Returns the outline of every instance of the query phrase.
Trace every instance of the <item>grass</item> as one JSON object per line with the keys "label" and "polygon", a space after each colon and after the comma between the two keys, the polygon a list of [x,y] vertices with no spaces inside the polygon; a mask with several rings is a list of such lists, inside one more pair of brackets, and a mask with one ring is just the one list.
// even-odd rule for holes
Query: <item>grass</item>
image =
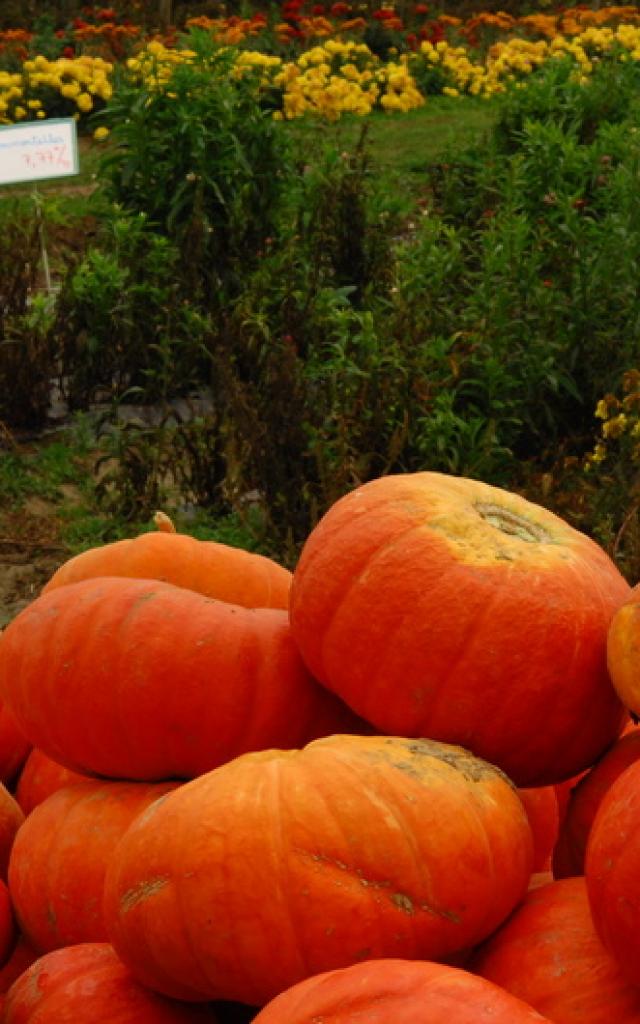
{"label": "grass", "polygon": [[[49,547],[53,540],[70,556],[97,545],[137,535],[154,527],[152,522],[127,521],[104,514],[96,495],[96,459],[101,453],[85,418],[80,416],[73,425],[58,432],[54,438],[45,438],[37,443],[17,444],[9,451],[0,451],[0,536],[5,542],[13,538],[18,546],[26,541],[34,552]],[[256,539],[260,531],[260,523],[252,521],[253,512],[249,510],[246,521],[233,514],[214,519],[203,509],[166,509],[178,528],[202,540],[213,540],[256,551],[268,553]]]}
{"label": "grass", "polygon": [[[428,165],[441,159],[452,151],[461,150],[480,140],[496,119],[497,102],[466,97],[459,99],[443,96],[428,97],[425,106],[403,115],[375,112],[366,119],[367,141],[373,168],[388,177],[395,178],[410,196],[421,186],[423,174]],[[360,118],[348,118],[333,125],[321,124],[306,120],[290,122],[290,128],[295,138],[304,143],[307,139],[311,142],[321,135],[335,139],[340,148],[348,149],[358,140],[364,121]]]}
{"label": "grass", "polygon": [[[425,106],[404,115],[386,115],[378,112],[370,119],[369,142],[373,163],[383,171],[404,175],[420,175],[430,163],[436,161],[453,149],[462,149],[479,140],[495,119],[495,105],[487,101],[468,98],[462,100],[446,97],[433,97],[428,100]],[[354,136],[358,125],[353,125]]]}

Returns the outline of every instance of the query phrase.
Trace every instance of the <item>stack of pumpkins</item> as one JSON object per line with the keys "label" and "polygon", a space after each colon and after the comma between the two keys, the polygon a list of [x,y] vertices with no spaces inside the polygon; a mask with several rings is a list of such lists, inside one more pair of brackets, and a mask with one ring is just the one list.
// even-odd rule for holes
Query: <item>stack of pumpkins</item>
{"label": "stack of pumpkins", "polygon": [[511,493],[468,479],[420,473],[374,480],[337,501],[310,535],[293,575],[263,556],[177,534],[163,515],[155,532],[87,552],[67,562],[0,637],[0,778],[0,893],[0,984],[5,1024],[167,1024],[256,1020],[256,1024],[523,1024],[536,1021],[640,1024],[640,740],[626,709],[640,713],[640,601],[602,549],[553,514]]}

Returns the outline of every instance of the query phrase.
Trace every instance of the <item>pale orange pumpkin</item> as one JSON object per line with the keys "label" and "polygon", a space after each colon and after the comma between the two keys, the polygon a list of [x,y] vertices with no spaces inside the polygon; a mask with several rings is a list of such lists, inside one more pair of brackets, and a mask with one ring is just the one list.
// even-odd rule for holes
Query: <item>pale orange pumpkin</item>
{"label": "pale orange pumpkin", "polygon": [[155,520],[158,531],[92,548],[73,557],[58,569],[43,589],[43,593],[61,586],[100,576],[155,579],[198,592],[208,597],[245,607],[287,608],[292,574],[268,557],[214,541],[201,541],[188,535],[177,533],[167,515],[157,512]]}

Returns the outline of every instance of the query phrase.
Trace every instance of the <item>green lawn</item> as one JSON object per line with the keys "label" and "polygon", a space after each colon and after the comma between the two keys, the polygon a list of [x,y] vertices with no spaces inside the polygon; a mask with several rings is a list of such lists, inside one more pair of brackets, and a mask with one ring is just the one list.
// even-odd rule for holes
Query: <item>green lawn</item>
{"label": "green lawn", "polygon": [[387,114],[376,112],[365,119],[353,118],[329,126],[310,121],[290,123],[291,131],[299,138],[314,137],[318,134],[336,138],[344,148],[349,148],[359,137],[363,124],[367,124],[367,139],[374,165],[383,173],[398,177],[410,191],[420,183],[420,176],[428,164],[443,157],[454,148],[459,150],[479,141],[495,120],[497,107],[496,102],[465,97],[461,99],[440,96],[427,98],[426,106],[405,114]]}

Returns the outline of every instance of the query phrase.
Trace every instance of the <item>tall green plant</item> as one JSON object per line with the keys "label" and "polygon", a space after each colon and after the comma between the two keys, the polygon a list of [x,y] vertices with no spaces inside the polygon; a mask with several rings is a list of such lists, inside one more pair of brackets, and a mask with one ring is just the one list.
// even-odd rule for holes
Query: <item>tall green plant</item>
{"label": "tall green plant", "polygon": [[233,49],[216,47],[205,33],[195,32],[188,40],[194,51],[193,61],[176,65],[169,75],[151,67],[141,80],[123,76],[102,121],[110,126],[113,145],[101,168],[112,199],[126,211],[143,214],[157,230],[173,240],[181,252],[181,275],[194,294],[220,297],[222,292],[236,294],[241,288],[244,274],[257,263],[269,237],[275,233],[281,198],[291,171],[285,131],[260,104],[259,72],[249,67],[239,70]]}
{"label": "tall green plant", "polygon": [[145,215],[125,213],[117,208],[104,218],[99,239],[67,273],[57,305],[54,331],[60,356],[63,389],[72,408],[85,408],[100,390],[120,397],[126,390],[141,402],[160,401],[200,385],[207,374],[206,341],[211,327],[206,314],[184,300],[180,284],[181,257],[178,248],[170,239],[152,230]]}

